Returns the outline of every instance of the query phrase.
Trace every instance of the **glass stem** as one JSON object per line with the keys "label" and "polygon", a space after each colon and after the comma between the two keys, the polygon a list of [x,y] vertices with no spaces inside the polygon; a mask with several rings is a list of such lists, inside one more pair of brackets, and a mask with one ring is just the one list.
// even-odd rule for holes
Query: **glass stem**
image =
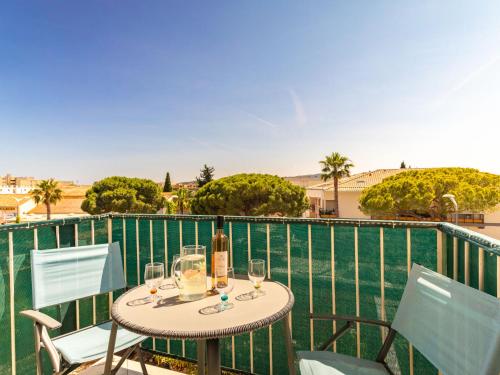
{"label": "glass stem", "polygon": [[221,295],[221,310],[225,310],[227,306],[227,297],[226,299],[227,295],[224,293],[222,294]]}

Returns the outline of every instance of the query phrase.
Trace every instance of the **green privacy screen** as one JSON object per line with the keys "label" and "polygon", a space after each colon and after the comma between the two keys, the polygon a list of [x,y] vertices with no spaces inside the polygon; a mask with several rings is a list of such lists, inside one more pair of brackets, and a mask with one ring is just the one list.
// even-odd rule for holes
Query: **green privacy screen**
{"label": "green privacy screen", "polygon": [[[360,315],[367,318],[392,320],[400,300],[411,264],[415,262],[497,296],[498,257],[474,244],[437,230],[435,225],[427,223],[228,217],[224,230],[230,238],[230,259],[237,273],[246,274],[248,258],[266,259],[269,277],[291,287],[295,297],[295,305],[292,311],[292,334],[296,350],[309,350],[319,347],[332,333],[335,327],[331,322],[309,320],[309,312]],[[106,215],[97,217],[58,220],[28,225],[0,226],[0,323],[3,329],[0,338],[0,374],[35,374],[32,324],[18,314],[21,310],[31,308],[31,276],[29,251],[35,248],[39,250],[120,241],[128,286],[134,286],[143,282],[144,265],[152,260],[169,264],[182,246],[197,243],[209,247],[214,228],[213,217],[149,215]],[[221,340],[222,365],[259,374],[281,374],[287,371],[282,321],[272,326],[247,334]],[[109,302],[107,294],[41,310],[63,323],[61,328],[51,333],[56,336],[109,319]],[[378,327],[369,327],[361,325],[341,338],[332,349],[338,352],[374,360],[386,333]],[[395,374],[438,374],[437,370],[403,338],[398,336],[387,358]],[[148,349],[196,359],[196,344],[190,341],[150,339],[144,344]],[[46,366],[44,374],[50,373]]]}

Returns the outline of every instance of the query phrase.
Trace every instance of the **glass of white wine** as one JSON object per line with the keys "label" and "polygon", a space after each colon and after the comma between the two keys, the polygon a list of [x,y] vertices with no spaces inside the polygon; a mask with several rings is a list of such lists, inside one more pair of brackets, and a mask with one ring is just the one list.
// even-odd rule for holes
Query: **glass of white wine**
{"label": "glass of white wine", "polygon": [[145,265],[145,269],[144,280],[150,291],[150,294],[147,298],[152,302],[157,302],[159,298],[158,294],[157,294],[159,286],[160,286],[164,278],[164,263],[154,262],[156,263],[149,263]]}
{"label": "glass of white wine", "polygon": [[261,286],[265,278],[265,261],[261,259],[251,259],[248,264],[248,275],[249,279],[254,287],[253,298],[255,298],[265,293],[261,292]]}

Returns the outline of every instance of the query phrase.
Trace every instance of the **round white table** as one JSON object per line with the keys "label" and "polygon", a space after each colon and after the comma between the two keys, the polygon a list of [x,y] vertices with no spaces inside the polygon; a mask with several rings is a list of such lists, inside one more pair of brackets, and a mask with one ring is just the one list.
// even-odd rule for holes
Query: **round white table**
{"label": "round white table", "polygon": [[294,303],[294,298],[290,289],[280,283],[272,281],[264,281],[261,290],[265,293],[255,298],[243,298],[239,300],[238,296],[246,296],[254,290],[251,284],[247,279],[235,279],[234,289],[229,295],[229,303],[233,304],[232,308],[211,314],[203,314],[199,311],[204,308],[218,304],[221,298],[218,294],[212,295],[207,291],[207,297],[200,300],[189,302],[181,301],[178,297],[180,291],[166,280],[158,292],[161,298],[157,303],[146,302],[145,297],[149,296],[149,289],[144,285],[132,289],[120,296],[113,304],[111,314],[113,322],[110,338],[104,375],[110,374],[116,334],[118,325],[133,332],[146,336],[158,338],[197,340],[198,346],[198,374],[205,374],[205,356],[207,360],[208,375],[217,375],[221,374],[220,363],[219,338],[237,335],[245,333],[268,326],[284,318],[285,340],[288,359],[289,373],[294,374],[293,351],[290,330],[289,313]]}

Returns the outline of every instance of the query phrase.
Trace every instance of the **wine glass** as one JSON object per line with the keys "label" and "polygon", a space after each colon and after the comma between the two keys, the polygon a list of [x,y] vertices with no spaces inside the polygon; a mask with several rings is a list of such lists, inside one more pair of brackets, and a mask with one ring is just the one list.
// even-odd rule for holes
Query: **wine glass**
{"label": "wine glass", "polygon": [[221,301],[219,305],[220,310],[225,310],[233,306],[227,302],[229,298],[228,295],[234,288],[234,272],[233,268],[229,268],[219,269],[215,268],[215,290],[219,293]]}
{"label": "wine glass", "polygon": [[160,298],[157,294],[157,291],[160,285],[164,278],[164,263],[154,262],[156,263],[150,263],[146,264],[144,277],[146,285],[147,285],[150,291],[150,296],[147,297],[150,301],[155,302]]}
{"label": "wine glass", "polygon": [[233,290],[234,286],[234,272],[233,268],[227,268],[227,272],[225,268],[223,269],[215,269],[215,289],[220,295],[221,302],[217,304],[208,306],[200,309],[199,312],[204,315],[216,314],[226,310],[232,309],[235,306],[231,303],[228,303],[228,294]]}
{"label": "wine glass", "polygon": [[254,289],[253,298],[255,298],[264,293],[260,289],[261,285],[265,278],[265,261],[261,259],[251,259],[248,264],[248,275],[249,279],[253,285]]}

